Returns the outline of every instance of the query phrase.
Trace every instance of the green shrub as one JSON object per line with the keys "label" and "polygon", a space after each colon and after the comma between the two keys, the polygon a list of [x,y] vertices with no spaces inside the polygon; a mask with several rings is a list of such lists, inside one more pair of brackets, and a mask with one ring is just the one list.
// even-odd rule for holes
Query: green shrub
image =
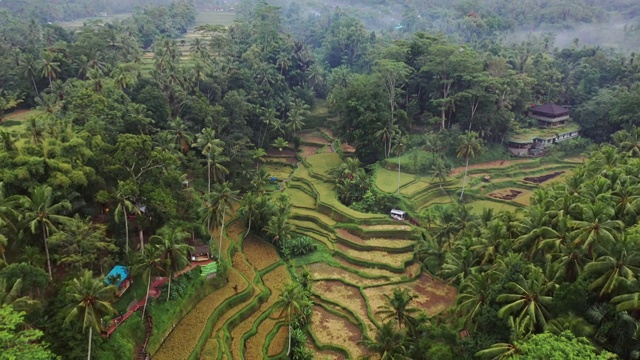
{"label": "green shrub", "polygon": [[314,359],[314,354],[313,350],[306,347],[307,339],[305,332],[301,329],[292,329],[291,340],[291,359],[302,360],[310,360]]}
{"label": "green shrub", "polygon": [[307,236],[296,236],[286,241],[278,242],[278,248],[284,257],[287,258],[302,256],[311,253],[316,250],[316,246],[311,238]]}
{"label": "green shrub", "polygon": [[390,194],[370,189],[364,194],[361,200],[351,205],[351,208],[357,211],[365,213],[372,213],[387,214],[389,211],[397,206],[399,200],[396,194]]}

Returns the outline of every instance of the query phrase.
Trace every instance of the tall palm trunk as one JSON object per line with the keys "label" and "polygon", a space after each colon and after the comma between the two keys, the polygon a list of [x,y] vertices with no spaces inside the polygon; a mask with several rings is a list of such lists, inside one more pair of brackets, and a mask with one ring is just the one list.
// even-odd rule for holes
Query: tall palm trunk
{"label": "tall palm trunk", "polygon": [[401,167],[400,156],[399,154],[398,161],[398,172],[397,193],[399,196],[400,192],[399,190],[400,186],[400,179]]}
{"label": "tall palm trunk", "polygon": [[128,255],[129,245],[129,232],[128,221],[127,217],[126,206],[123,206],[123,211],[125,226],[126,243],[125,248],[125,253],[127,253]]}
{"label": "tall palm trunk", "polygon": [[466,162],[465,171],[463,180],[463,184],[460,199],[460,201],[462,201],[466,184],[468,167],[469,162],[469,158],[467,155]]}
{"label": "tall palm trunk", "polygon": [[211,192],[211,167],[210,150],[207,155],[208,159],[207,158],[208,176],[208,193],[210,196]]}
{"label": "tall palm trunk", "polygon": [[91,355],[92,339],[92,332],[93,326],[90,326],[89,330],[88,349],[88,353],[87,360],[89,360],[91,359]]}
{"label": "tall palm trunk", "polygon": [[291,349],[291,340],[292,334],[291,336],[292,330],[292,328],[290,322],[288,328],[289,326],[288,343],[288,347],[287,356],[289,356]]}
{"label": "tall palm trunk", "polygon": [[50,256],[47,239],[46,232],[46,227],[43,220],[42,220],[41,224],[42,228],[43,238],[46,256],[49,275],[50,280],[52,280],[52,269]]}
{"label": "tall palm trunk", "polygon": [[174,274],[170,273],[168,275],[168,288],[167,297],[167,301],[169,301],[171,288],[171,284],[173,275]]}
{"label": "tall palm trunk", "polygon": [[144,254],[144,233],[142,228],[140,228],[139,231],[139,239],[140,243],[141,253]]}
{"label": "tall palm trunk", "polygon": [[151,280],[151,271],[149,271],[148,278],[148,283],[146,295],[144,304],[143,309],[142,317],[144,318],[148,301],[149,294],[150,290]]}
{"label": "tall palm trunk", "polygon": [[222,255],[222,243],[224,228],[225,224],[226,206],[224,206],[223,209],[222,221],[221,226],[219,244],[219,259],[217,260],[221,261]]}
{"label": "tall palm trunk", "polygon": [[[251,227],[252,216],[249,216],[249,220],[247,232],[246,231],[245,237],[249,234]],[[3,254],[4,256],[4,253]]]}

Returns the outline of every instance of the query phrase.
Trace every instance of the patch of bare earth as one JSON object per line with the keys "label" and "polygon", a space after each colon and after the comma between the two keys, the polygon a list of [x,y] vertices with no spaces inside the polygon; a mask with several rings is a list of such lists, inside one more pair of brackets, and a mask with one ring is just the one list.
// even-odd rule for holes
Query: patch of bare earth
{"label": "patch of bare earth", "polygon": [[414,256],[412,253],[391,253],[383,251],[370,250],[362,251],[351,248],[340,243],[336,243],[335,246],[336,250],[340,251],[350,257],[373,263],[387,264],[394,267],[401,267]]}
{"label": "patch of bare earth", "polygon": [[367,312],[366,304],[358,288],[350,286],[338,281],[315,281],[312,288],[315,293],[344,307],[350,310],[363,320],[369,334],[372,334],[376,328],[372,321],[369,318]]}
{"label": "patch of bare earth", "polygon": [[380,285],[381,284],[388,283],[390,280],[386,278],[382,277],[375,279],[364,278],[352,272],[333,267],[325,263],[318,262],[307,266],[307,268],[315,279],[341,279],[347,282],[360,286]]}
{"label": "patch of bare earth", "polygon": [[336,315],[331,314],[323,308],[317,305],[313,307],[313,314],[311,318],[311,329],[320,343],[325,344],[332,344],[340,347],[348,351],[352,359],[358,358],[366,353],[366,349],[359,343],[362,339],[362,334],[358,328],[345,319]]}
{"label": "patch of bare earth", "polygon": [[330,143],[326,138],[322,136],[322,134],[316,131],[312,131],[314,132],[310,132],[300,133],[299,135],[302,141],[305,142],[318,144],[329,145]]}
{"label": "patch of bare earth", "polygon": [[[525,160],[501,160],[471,165],[467,169],[491,169],[502,168],[507,167],[514,164],[519,163],[531,162],[531,160]],[[458,167],[453,169],[449,175],[452,176],[456,176],[464,173],[466,167]]]}
{"label": "patch of bare earth", "polygon": [[319,149],[321,149],[317,146],[303,145],[300,146],[301,154],[302,158],[306,158],[305,159],[309,156],[317,154]]}
{"label": "patch of bare earth", "polygon": [[[287,345],[288,335],[288,326],[281,326],[278,331],[271,341],[268,348],[268,354],[269,358],[272,358],[284,351]],[[275,324],[266,324],[271,326],[270,329],[272,329]],[[267,320],[264,321],[267,322]]]}
{"label": "patch of bare earth", "polygon": [[269,244],[265,241],[255,236],[251,235],[244,239],[243,244],[243,252],[247,258],[250,264],[254,266],[259,271],[264,269],[280,260],[280,259],[274,247]]}
{"label": "patch of bare earth", "polygon": [[334,256],[334,259],[339,263],[348,268],[350,268],[360,272],[374,276],[385,276],[391,279],[400,275],[391,271],[373,266],[363,266],[352,263],[343,258]]}
{"label": "patch of bare earth", "polygon": [[386,286],[371,288],[362,289],[373,311],[376,311],[379,307],[387,305],[384,294],[392,294],[394,288],[398,287],[403,288],[407,288],[419,297],[413,301],[414,306],[424,310],[430,315],[434,315],[450,307],[454,304],[456,293],[455,288],[441,281],[423,273],[415,282],[403,284],[386,285]]}
{"label": "patch of bare earth", "polygon": [[373,238],[365,240],[361,238],[356,235],[349,232],[345,229],[335,229],[338,236],[353,243],[358,244],[372,246],[377,246],[391,248],[401,248],[410,245],[416,242],[412,240],[400,239],[377,238]]}

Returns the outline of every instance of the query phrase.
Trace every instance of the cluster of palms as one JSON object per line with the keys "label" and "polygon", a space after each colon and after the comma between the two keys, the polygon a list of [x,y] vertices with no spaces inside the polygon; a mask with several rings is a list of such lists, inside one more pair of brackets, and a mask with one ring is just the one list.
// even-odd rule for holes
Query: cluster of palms
{"label": "cluster of palms", "polygon": [[[640,255],[638,251],[640,244],[640,129],[635,128],[614,134],[614,145],[604,144],[589,153],[584,164],[564,182],[537,190],[532,198],[532,205],[520,214],[485,212],[479,216],[472,215],[467,207],[459,205],[425,214],[425,222],[430,224],[433,231],[416,247],[416,254],[428,268],[459,287],[459,294],[454,312],[460,319],[460,325],[474,334],[490,334],[498,345],[479,355],[488,356],[505,356],[514,351],[514,342],[544,331],[559,333],[565,330],[574,331],[576,336],[589,336],[594,342],[626,359],[632,358],[632,349],[639,344],[634,339],[639,326],[634,314],[640,307]],[[566,298],[570,288],[581,294],[580,299]],[[626,327],[620,325],[630,322],[632,328]]]}

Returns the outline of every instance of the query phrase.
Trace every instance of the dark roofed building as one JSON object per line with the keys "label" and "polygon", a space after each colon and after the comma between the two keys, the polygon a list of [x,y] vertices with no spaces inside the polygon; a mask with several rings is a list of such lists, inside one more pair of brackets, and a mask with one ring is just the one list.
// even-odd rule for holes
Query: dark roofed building
{"label": "dark roofed building", "polygon": [[538,106],[532,107],[529,111],[529,117],[534,118],[538,120],[538,125],[542,127],[557,126],[564,125],[569,118],[570,111],[563,107],[552,103],[549,103]]}
{"label": "dark roofed building", "polygon": [[207,261],[211,259],[211,256],[209,246],[205,244],[196,244],[198,245],[193,245],[194,250],[190,254],[190,259],[192,262]]}

